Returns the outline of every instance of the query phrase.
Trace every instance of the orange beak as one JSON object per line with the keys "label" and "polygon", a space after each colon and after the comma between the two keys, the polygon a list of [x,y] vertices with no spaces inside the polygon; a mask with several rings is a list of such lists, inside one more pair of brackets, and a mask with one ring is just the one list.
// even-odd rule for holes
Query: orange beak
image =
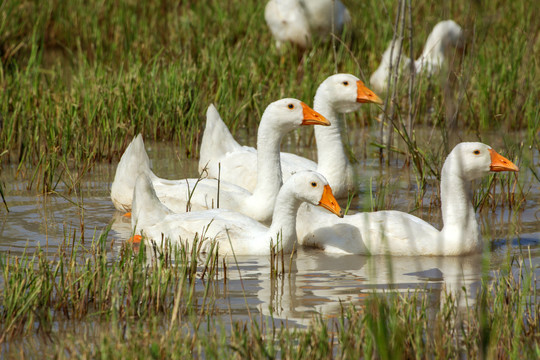
{"label": "orange beak", "polygon": [[128,212],[124,214],[121,216],[128,218],[132,217],[131,216],[131,212]]}
{"label": "orange beak", "polygon": [[128,242],[129,243],[135,244],[139,244],[141,242],[142,238],[142,236],[140,235],[135,235],[129,239]]}
{"label": "orange beak", "polygon": [[340,207],[337,201],[333,195],[331,188],[329,185],[325,185],[321,199],[318,205],[330,211],[335,214],[341,218],[344,216],[343,211]]}
{"label": "orange beak", "polygon": [[489,149],[491,160],[490,171],[496,172],[505,171],[510,171],[517,172],[520,170],[519,169],[516,165],[506,158],[499,154],[494,150],[493,149]]}
{"label": "orange beak", "polygon": [[382,105],[383,101],[371,90],[365,86],[365,85],[362,81],[358,80],[357,83],[357,100],[355,100],[359,103],[373,103]]}
{"label": "orange beak", "polygon": [[329,126],[330,122],[323,116],[311,108],[307,105],[301,101],[301,105],[303,109],[303,118],[302,125],[320,125]]}

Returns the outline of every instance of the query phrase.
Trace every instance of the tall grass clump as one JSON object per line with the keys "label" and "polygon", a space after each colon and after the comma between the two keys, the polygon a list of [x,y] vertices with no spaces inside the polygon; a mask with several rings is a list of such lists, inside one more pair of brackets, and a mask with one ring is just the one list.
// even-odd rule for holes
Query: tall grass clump
{"label": "tall grass clump", "polygon": [[[214,283],[217,278],[219,269],[215,254],[210,253],[205,262],[200,263],[197,247],[193,249],[165,247],[161,250],[155,247],[145,247],[143,243],[137,250],[128,244],[121,245],[118,256],[111,257],[112,250],[106,231],[98,238],[94,239],[88,248],[80,242],[60,247],[54,261],[48,261],[46,255],[39,251],[32,255],[24,254],[19,258],[2,253],[0,268],[3,277],[0,310],[0,344],[14,337],[31,333],[37,330],[50,336],[56,323],[60,321],[91,321],[120,322],[135,319],[145,322],[158,315],[174,316],[169,320],[173,323],[185,316],[196,315],[195,309],[200,305],[208,314],[212,314],[212,302],[206,303],[209,289],[215,288]],[[199,298],[199,293],[195,291],[195,282],[203,280],[204,300]]]}

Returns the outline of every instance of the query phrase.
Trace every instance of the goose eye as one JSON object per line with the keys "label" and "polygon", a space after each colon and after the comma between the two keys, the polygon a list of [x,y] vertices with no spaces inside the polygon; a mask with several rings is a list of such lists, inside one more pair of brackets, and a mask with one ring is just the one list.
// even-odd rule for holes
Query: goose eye
{"label": "goose eye", "polygon": [[476,155],[479,155],[480,154],[480,150],[475,150],[472,152]]}
{"label": "goose eye", "polygon": [[349,84],[349,82],[347,81],[343,81],[343,83],[341,83],[345,86],[348,86]]}
{"label": "goose eye", "polygon": [[294,107],[294,104],[290,103],[289,105],[288,103],[288,108],[290,109],[294,109],[295,105]]}
{"label": "goose eye", "polygon": [[311,182],[311,186],[314,187],[318,186],[317,185],[317,183],[315,182]]}

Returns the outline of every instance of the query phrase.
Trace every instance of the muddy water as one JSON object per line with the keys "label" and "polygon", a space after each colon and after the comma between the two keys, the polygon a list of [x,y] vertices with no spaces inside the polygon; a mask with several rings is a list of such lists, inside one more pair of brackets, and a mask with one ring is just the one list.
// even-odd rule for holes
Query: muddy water
{"label": "muddy water", "polygon": [[[460,257],[377,257],[328,255],[313,249],[302,249],[286,262],[286,274],[278,282],[270,277],[270,261],[268,257],[238,257],[239,272],[233,271],[237,264],[229,258],[228,297],[217,304],[229,315],[229,307],[238,319],[247,318],[247,310],[268,314],[271,307],[275,318],[285,318],[302,324],[318,312],[331,316],[338,314],[342,302],[358,304],[372,291],[420,289],[427,292],[436,305],[440,299],[443,287],[459,295],[469,304],[483,276],[482,263],[488,261],[490,268],[487,275],[493,277],[509,256],[522,252],[527,254],[527,266],[535,268],[535,274],[540,275],[540,186],[529,170],[522,168],[519,181],[528,192],[527,200],[517,213],[499,207],[493,211],[483,211],[480,215],[482,231],[494,239],[489,252],[484,255]],[[130,229],[129,221],[116,212],[109,198],[110,187],[117,166],[113,164],[95,164],[91,172],[85,175],[77,191],[68,192],[69,186],[60,182],[56,190],[57,194],[39,195],[26,190],[27,184],[16,177],[15,167],[5,167],[1,175],[10,212],[0,209],[0,252],[19,255],[24,252],[33,253],[40,248],[52,257],[60,246],[82,236],[87,242],[100,233],[109,225],[113,226],[108,238],[114,244],[120,244],[129,237]],[[388,207],[405,211],[412,208],[416,191],[413,172],[404,171],[399,160],[382,170],[372,149],[358,144],[365,143],[365,134],[353,132],[351,138],[359,159],[358,170],[361,194],[352,204],[351,210],[366,209],[370,193],[376,194],[386,184],[391,190],[381,202],[381,208]],[[175,178],[196,176],[198,161],[186,158],[177,152],[174,145],[148,142],[146,146],[155,172],[162,177]],[[414,213],[441,228],[440,213],[430,199],[434,198],[433,189],[428,189],[422,208]],[[534,171],[540,173],[539,153],[528,149]],[[292,135],[284,141],[286,149],[291,151],[299,144]],[[302,146],[301,152],[314,158],[314,148]]]}

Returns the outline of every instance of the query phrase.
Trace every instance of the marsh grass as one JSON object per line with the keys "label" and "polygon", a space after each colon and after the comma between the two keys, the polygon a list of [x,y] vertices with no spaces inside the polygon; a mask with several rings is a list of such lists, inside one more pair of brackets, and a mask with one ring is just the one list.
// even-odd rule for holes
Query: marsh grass
{"label": "marsh grass", "polygon": [[[118,255],[111,261],[106,231],[88,247],[79,242],[59,249],[53,262],[40,251],[32,255],[23,254],[20,258],[3,254],[0,265],[3,277],[1,314],[2,321],[0,343],[12,337],[34,331],[37,323],[39,331],[49,335],[58,321],[78,321],[90,319],[103,321],[122,321],[132,318],[137,318],[145,321],[158,314],[172,314],[171,323],[188,314],[195,316],[197,303],[207,314],[213,314],[212,303],[206,301],[217,275],[218,262],[216,256],[211,253],[201,265],[196,240],[192,249],[167,247],[159,248],[142,245],[135,252],[129,244],[122,245]],[[204,294],[201,301],[196,293],[194,283],[199,280],[203,282]]]}
{"label": "marsh grass", "polygon": [[[416,208],[421,204],[428,179],[433,176],[440,180],[441,162],[454,145],[466,136],[464,130],[475,131],[477,139],[482,141],[481,131],[488,129],[527,129],[527,138],[531,139],[533,134],[538,132],[538,101],[530,94],[538,94],[538,66],[536,61],[528,57],[522,62],[525,51],[539,52],[534,37],[526,36],[529,31],[534,34],[539,23],[524,13],[520,36],[501,36],[500,41],[507,40],[517,61],[503,69],[494,70],[493,65],[499,62],[493,58],[493,49],[488,48],[489,37],[494,35],[491,29],[489,35],[480,30],[482,21],[493,22],[489,17],[456,21],[464,27],[466,36],[464,52],[457,49],[445,54],[448,59],[440,71],[430,76],[419,74],[401,76],[400,65],[391,64],[386,101],[381,116],[379,140],[377,145],[380,149],[381,163],[383,155],[388,165],[394,156],[404,154],[406,163],[411,163],[415,171],[417,194]],[[396,3],[396,13],[393,28],[393,39],[408,39],[408,50],[401,46],[393,49],[400,56],[416,57],[414,49],[418,50],[415,39],[418,35],[414,28],[416,24],[413,20],[421,4],[415,8],[406,0]],[[500,99],[493,103],[495,93],[506,93],[515,101],[508,115],[514,118],[520,117],[519,125],[491,120],[503,116]],[[437,133],[438,145],[432,144],[429,148],[419,143],[415,133],[415,127],[422,124],[432,126],[432,133]],[[523,93],[517,88],[511,96],[508,89],[518,82],[533,91]],[[514,152],[513,147],[524,145],[503,136],[506,148]],[[528,65],[531,78],[525,79],[519,75],[521,67],[524,63]],[[471,14],[484,12],[484,7],[469,3]],[[478,96],[472,86],[481,84],[480,94],[488,96]],[[491,74],[490,79],[478,73],[479,68]],[[525,9],[519,5],[511,9],[519,12]],[[516,198],[511,195],[509,205],[515,205]],[[538,149],[537,140],[528,141]],[[517,202],[523,202],[525,197],[519,196]],[[530,159],[525,158],[524,162],[529,163]],[[479,38],[487,43],[479,43]],[[500,86],[495,90],[492,86]],[[529,125],[521,127],[525,122]]]}
{"label": "marsh grass", "polygon": [[0,195],[2,199],[3,204],[7,212],[8,211],[9,213],[9,208],[5,199],[4,194],[3,185],[0,181]]}
{"label": "marsh grass", "polygon": [[[540,306],[534,269],[526,265],[531,259],[527,251],[509,258],[500,270],[484,276],[477,295],[442,291],[440,299],[434,303],[426,291],[420,289],[403,293],[388,290],[383,294],[371,294],[358,306],[344,304],[335,318],[317,314],[305,329],[290,326],[272,317],[250,315],[249,320],[236,320],[215,302],[227,292],[223,269],[216,253],[201,255],[196,240],[192,249],[145,246],[144,241],[138,251],[129,246],[121,246],[116,260],[108,260],[111,250],[104,234],[89,245],[77,243],[72,247],[60,248],[54,261],[50,261],[41,253],[16,257],[3,254],[1,264],[3,287],[0,302],[2,356],[31,357],[37,353],[58,358],[74,357],[153,358],[211,357],[244,358],[357,358],[362,354],[364,358],[489,357],[534,358],[538,353],[540,330]],[[41,338],[37,341],[27,341],[24,348],[18,348],[19,340]],[[288,281],[287,277],[271,276],[276,283]]]}

